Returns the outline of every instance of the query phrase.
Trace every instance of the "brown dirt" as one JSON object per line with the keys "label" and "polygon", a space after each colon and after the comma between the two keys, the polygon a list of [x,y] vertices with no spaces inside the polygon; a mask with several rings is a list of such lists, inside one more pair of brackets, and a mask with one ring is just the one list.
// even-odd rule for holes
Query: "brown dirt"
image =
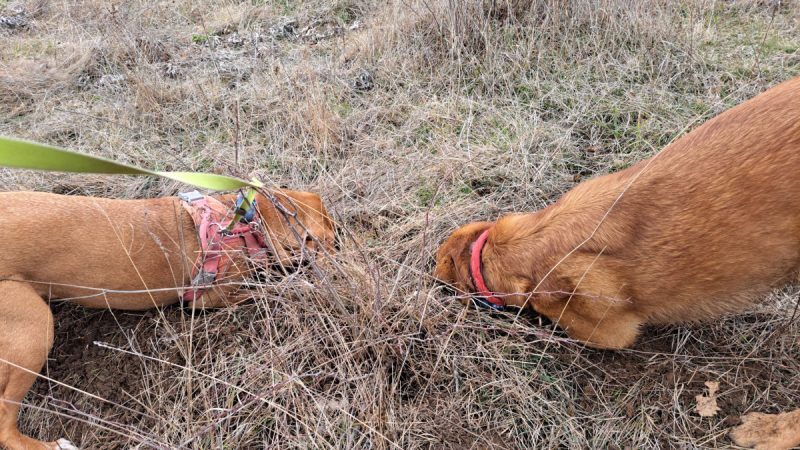
{"label": "brown dirt", "polygon": [[[568,396],[562,400],[573,419],[607,415],[610,420],[624,422],[648,421],[654,435],[652,441],[667,449],[701,444],[711,447],[731,445],[726,429],[737,424],[739,415],[751,410],[754,402],[759,401],[759,411],[782,412],[796,407],[800,402],[800,350],[796,336],[785,332],[785,317],[763,314],[752,314],[736,320],[750,323],[749,334],[762,334],[773,350],[792,352],[780,355],[781,364],[774,364],[764,349],[744,360],[739,351],[732,352],[725,329],[731,323],[707,324],[690,327],[650,327],[644,334],[639,345],[628,351],[600,351],[586,348],[577,349],[572,345],[550,347],[546,354],[549,360],[540,376],[531,373],[532,383],[557,382],[547,371],[556,367],[559,382],[566,381]],[[158,341],[161,320],[175,327],[183,326],[188,316],[178,308],[166,308],[163,315],[155,311],[140,313],[95,311],[59,304],[55,309],[57,338],[45,375],[71,386],[67,388],[42,379],[36,383],[29,397],[36,403],[46,403],[49,409],[75,417],[101,418],[123,430],[127,425],[143,431],[153,426],[155,420],[144,415],[141,403],[148,397],[148,385],[143,379],[149,376],[151,362],[96,346],[97,340],[122,349]],[[722,388],[717,401],[721,409],[716,417],[702,418],[694,413],[695,395],[703,393],[705,380],[719,381]],[[70,430],[70,435],[91,435],[94,442],[104,442],[105,433],[93,424],[75,423],[75,418],[54,416],[49,419],[51,430]],[[420,383],[407,376],[401,383],[400,402],[412,403],[420,400]],[[185,362],[176,348],[160,346],[160,358],[182,366]],[[160,367],[162,380],[183,377],[181,367]],[[142,440],[138,438],[128,441],[112,435],[113,444],[101,448],[125,448]],[[547,332],[552,328],[524,318],[524,326]],[[76,395],[75,388],[105,398],[109,403]],[[441,386],[426,386],[431,391],[446,390],[453,379],[444,378]],[[233,344],[235,329],[231,334],[220,338],[216,345]],[[449,445],[473,440],[450,434]],[[593,442],[592,428],[575,440]],[[674,414],[690,417],[677,429]],[[617,448],[631,448],[622,437]],[[530,347],[542,347],[542,342],[531,339]],[[498,436],[494,442],[502,447],[508,446]],[[259,444],[250,444],[247,448],[261,448]],[[270,429],[261,429],[260,433],[271,434]],[[398,376],[390,370],[386,377]],[[565,393],[559,391],[551,401]],[[473,431],[492,432],[491,428]],[[500,320],[514,320],[504,315]]]}

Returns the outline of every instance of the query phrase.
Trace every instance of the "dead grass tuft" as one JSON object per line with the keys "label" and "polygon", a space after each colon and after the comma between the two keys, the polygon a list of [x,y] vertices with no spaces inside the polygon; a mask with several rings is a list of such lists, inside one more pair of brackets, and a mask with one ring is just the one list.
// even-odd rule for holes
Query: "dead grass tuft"
{"label": "dead grass tuft", "polygon": [[9,67],[0,74],[0,99],[10,117],[18,116],[31,111],[34,107],[33,103],[48,95],[73,91],[80,88],[81,83],[85,82],[92,70],[91,63],[94,56],[92,50],[80,49],[74,49],[63,55],[45,60],[29,58],[19,58]]}

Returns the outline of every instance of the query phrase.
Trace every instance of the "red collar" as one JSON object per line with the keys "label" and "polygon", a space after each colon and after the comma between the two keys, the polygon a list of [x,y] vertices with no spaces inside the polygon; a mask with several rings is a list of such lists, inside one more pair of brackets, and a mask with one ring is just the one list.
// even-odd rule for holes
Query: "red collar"
{"label": "red collar", "polygon": [[502,310],[505,306],[505,302],[501,299],[493,295],[491,291],[487,288],[482,272],[482,261],[481,257],[483,248],[493,227],[490,227],[483,232],[471,246],[470,267],[470,273],[478,293],[488,304],[486,305],[494,309]]}

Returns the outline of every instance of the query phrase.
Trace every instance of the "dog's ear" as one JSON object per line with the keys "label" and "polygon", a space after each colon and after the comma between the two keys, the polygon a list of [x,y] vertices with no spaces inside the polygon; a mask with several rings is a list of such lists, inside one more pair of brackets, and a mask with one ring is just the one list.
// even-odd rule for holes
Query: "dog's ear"
{"label": "dog's ear", "polygon": [[451,285],[461,294],[475,291],[469,272],[469,266],[471,251],[471,246],[482,232],[494,224],[490,222],[476,222],[461,227],[451,234],[440,246],[436,255],[436,265],[433,275],[437,280]]}

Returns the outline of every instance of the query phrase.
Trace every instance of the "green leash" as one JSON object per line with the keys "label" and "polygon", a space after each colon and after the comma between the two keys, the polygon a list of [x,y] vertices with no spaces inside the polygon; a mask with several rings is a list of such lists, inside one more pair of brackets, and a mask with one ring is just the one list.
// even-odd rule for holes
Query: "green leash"
{"label": "green leash", "polygon": [[52,146],[29,141],[0,136],[0,167],[63,172],[123,175],[142,175],[163,177],[201,188],[219,191],[229,191],[247,188],[247,192],[244,196],[247,201],[236,210],[234,218],[229,227],[230,228],[242,218],[252,206],[258,189],[265,188],[264,184],[257,180],[246,181],[235,177],[208,173],[186,172],[154,171],[100,157],[91,156]]}

